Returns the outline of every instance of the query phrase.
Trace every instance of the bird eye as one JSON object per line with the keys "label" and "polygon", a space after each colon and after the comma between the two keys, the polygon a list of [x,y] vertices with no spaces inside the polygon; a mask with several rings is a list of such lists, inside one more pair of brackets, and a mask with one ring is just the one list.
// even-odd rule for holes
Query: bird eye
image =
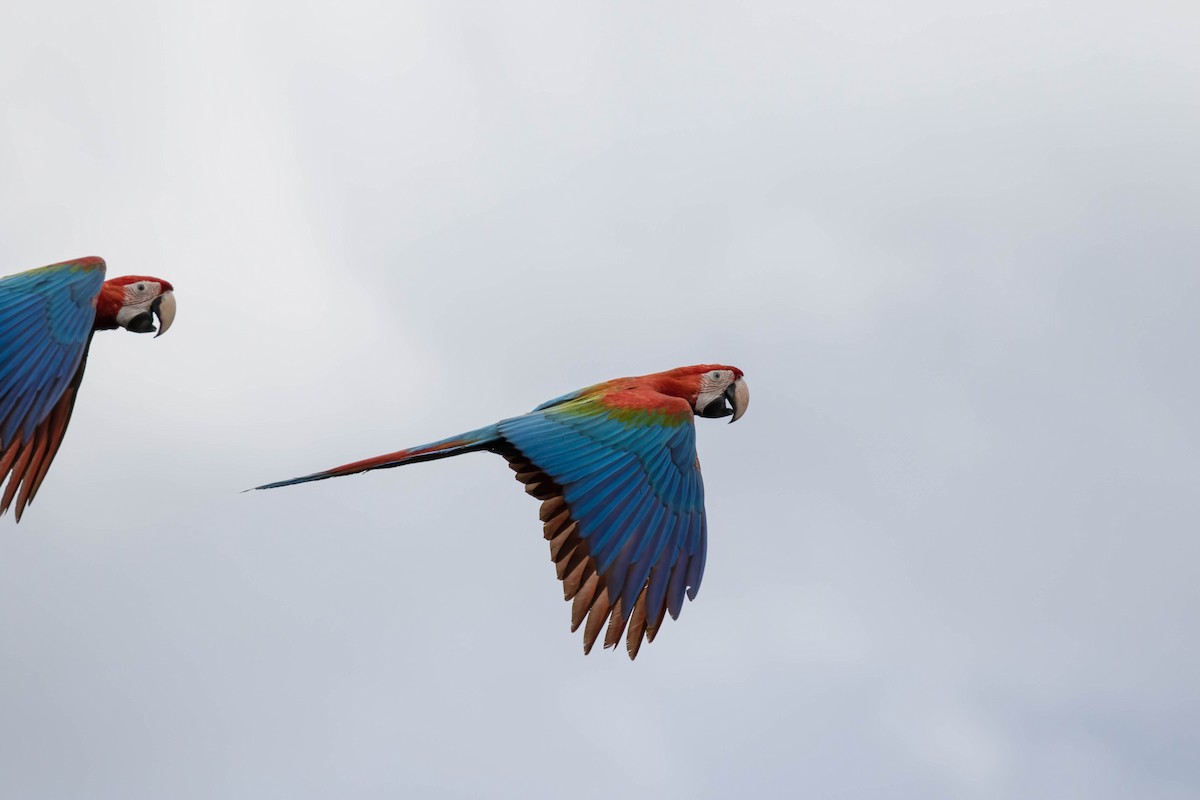
{"label": "bird eye", "polygon": [[721,372],[719,371],[712,371],[711,376],[714,380],[722,378],[721,377]]}
{"label": "bird eye", "polygon": [[147,289],[144,283],[140,283],[136,285],[136,290],[139,292],[143,292]]}

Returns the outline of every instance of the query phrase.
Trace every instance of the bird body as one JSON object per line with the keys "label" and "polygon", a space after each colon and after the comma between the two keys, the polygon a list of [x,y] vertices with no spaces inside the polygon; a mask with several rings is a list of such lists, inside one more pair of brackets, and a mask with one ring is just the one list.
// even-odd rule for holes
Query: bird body
{"label": "bird body", "polygon": [[8,479],[0,500],[0,515],[15,502],[15,517],[19,521],[25,507],[32,502],[64,437],[83,375],[93,332],[121,327],[136,332],[155,332],[154,317],[159,318],[158,336],[169,328],[176,312],[172,285],[166,281],[146,276],[126,276],[105,281],[105,262],[97,257],[86,257],[0,278],[0,483]]}
{"label": "bird body", "polygon": [[550,400],[528,413],[450,438],[256,488],[267,489],[487,450],[504,456],[530,494],[543,501],[540,516],[566,599],[572,601],[572,631],[588,619],[584,632],[585,653],[591,649],[607,620],[604,647],[614,647],[627,627],[626,649],[632,659],[644,638],[652,642],[666,613],[677,618],[685,595],[694,600],[704,569],[707,534],[703,487],[695,446],[694,416],[741,418],[750,397],[740,369],[719,365],[697,365],[644,376],[608,381]]}

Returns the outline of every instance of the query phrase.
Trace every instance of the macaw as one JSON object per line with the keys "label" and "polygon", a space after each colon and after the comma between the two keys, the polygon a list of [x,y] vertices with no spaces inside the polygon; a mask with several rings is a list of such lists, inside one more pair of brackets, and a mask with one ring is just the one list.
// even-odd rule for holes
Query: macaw
{"label": "macaw", "polygon": [[604,648],[615,647],[627,627],[626,650],[632,660],[643,642],[654,639],[667,612],[677,619],[685,595],[694,600],[704,570],[707,533],[702,480],[695,445],[694,416],[739,420],[749,404],[749,390],[738,367],[699,364],[650,375],[612,380],[570,393],[541,404],[529,413],[443,440],[254,488],[268,489],[481,451],[495,452],[505,458],[528,493],[542,501],[540,516],[566,600],[572,601],[571,630],[576,631],[587,616],[583,640],[585,654],[590,652],[607,619]]}
{"label": "macaw", "polygon": [[159,321],[156,337],[168,331],[177,310],[171,283],[150,276],[126,276],[104,281],[105,261],[93,256],[51,265],[0,278],[0,482],[8,481],[0,501],[0,515],[15,502],[15,515],[18,523],[26,506],[32,502],[64,437],[83,375],[93,332],[121,327],[136,333],[155,332],[154,317]]}

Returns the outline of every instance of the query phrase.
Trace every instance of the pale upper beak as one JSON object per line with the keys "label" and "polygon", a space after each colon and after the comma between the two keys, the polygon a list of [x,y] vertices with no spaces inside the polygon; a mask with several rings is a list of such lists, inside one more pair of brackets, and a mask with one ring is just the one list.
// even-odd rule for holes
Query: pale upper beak
{"label": "pale upper beak", "polygon": [[730,421],[730,424],[740,419],[747,409],[749,402],[749,391],[747,385],[743,378],[739,378],[725,390],[724,394],[731,406],[733,412]]}
{"label": "pale upper beak", "polygon": [[168,291],[153,301],[150,308],[158,319],[159,325],[155,338],[162,335],[172,326],[176,313],[176,301],[173,292]]}

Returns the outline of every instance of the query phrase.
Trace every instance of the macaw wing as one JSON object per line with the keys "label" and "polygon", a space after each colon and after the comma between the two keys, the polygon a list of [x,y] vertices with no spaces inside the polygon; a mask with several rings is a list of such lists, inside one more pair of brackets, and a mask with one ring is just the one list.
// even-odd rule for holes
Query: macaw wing
{"label": "macaw wing", "polygon": [[105,266],[103,260],[94,257],[56,264],[0,279],[0,482],[9,479],[0,501],[0,515],[16,500],[16,516],[18,521],[25,506],[33,499],[64,436],[83,373],[95,318],[95,301],[104,282]]}
{"label": "macaw wing", "polygon": [[691,410],[683,400],[669,409],[619,409],[587,396],[563,402],[498,424],[508,447],[499,448],[530,493],[543,501],[540,515],[566,599],[573,600],[572,631],[586,618],[584,649],[589,652],[607,618],[604,647],[615,646],[628,624],[626,647],[631,658],[636,656],[642,640],[653,641],[666,612],[677,618],[685,595],[693,599],[700,585],[705,559],[706,527],[702,481],[695,449],[695,434]]}

